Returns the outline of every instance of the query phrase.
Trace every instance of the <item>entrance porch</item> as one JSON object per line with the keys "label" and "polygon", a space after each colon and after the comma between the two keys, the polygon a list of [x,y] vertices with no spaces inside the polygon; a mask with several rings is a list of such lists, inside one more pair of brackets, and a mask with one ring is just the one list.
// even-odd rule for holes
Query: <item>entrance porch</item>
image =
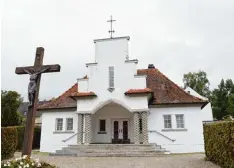
{"label": "entrance porch", "polygon": [[137,144],[148,144],[148,112],[144,111],[138,112],[139,111],[131,112],[127,109],[119,104],[114,102],[112,102],[99,109],[93,114],[89,113],[78,113],[78,127],[77,140],[77,144],[130,144],[128,143]]}

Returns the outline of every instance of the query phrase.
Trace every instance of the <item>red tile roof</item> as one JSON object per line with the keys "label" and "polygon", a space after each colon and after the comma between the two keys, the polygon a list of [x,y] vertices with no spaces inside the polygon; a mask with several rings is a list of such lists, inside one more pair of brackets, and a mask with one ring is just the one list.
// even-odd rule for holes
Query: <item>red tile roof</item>
{"label": "red tile roof", "polygon": [[180,87],[159,71],[159,70],[155,68],[152,68],[148,69],[141,69],[137,70],[137,74],[140,75],[147,75],[146,81],[147,83],[147,87],[151,89],[153,92],[153,100],[149,103],[153,105],[164,104],[184,104],[199,103],[204,104],[206,101],[191,95],[185,91]]}
{"label": "red tile roof", "polygon": [[[141,69],[137,70],[137,74],[140,75],[146,75],[147,88],[143,89],[131,89],[124,93],[127,94],[144,93],[148,93],[152,92],[153,96],[153,98],[151,102],[149,102],[150,105],[171,104],[195,104],[193,103],[204,104],[208,102],[206,101],[191,95],[185,91],[169,79],[157,69],[155,68],[151,68],[149,69]],[[70,97],[96,96],[95,93],[91,92],[77,92],[78,90],[78,86],[79,85],[75,84],[73,86],[60,96],[59,97],[44,104],[38,107],[39,110],[42,109],[70,108],[74,108],[77,106],[77,102],[73,99]],[[83,78],[87,79],[87,75]]]}
{"label": "red tile roof", "polygon": [[127,95],[128,94],[138,94],[151,93],[152,92],[150,88],[147,88],[143,89],[130,89],[124,93]]}
{"label": "red tile roof", "polygon": [[93,92],[75,92],[71,94],[70,97],[79,97],[92,96],[98,96]]}
{"label": "red tile roof", "polygon": [[70,97],[69,96],[73,93],[77,92],[78,84],[75,84],[65,92],[62,95],[55,99],[50,100],[49,102],[42,105],[38,107],[38,110],[44,109],[48,109],[65,108],[76,108],[77,104],[77,102],[73,99]]}

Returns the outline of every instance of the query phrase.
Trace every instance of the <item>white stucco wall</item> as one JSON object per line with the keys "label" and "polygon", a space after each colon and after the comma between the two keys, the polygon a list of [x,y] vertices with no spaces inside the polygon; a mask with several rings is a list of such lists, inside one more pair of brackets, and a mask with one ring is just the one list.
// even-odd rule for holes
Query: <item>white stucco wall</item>
{"label": "white stucco wall", "polygon": [[[62,140],[64,140],[68,138],[77,132],[77,121],[78,117],[76,113],[73,111],[64,111],[58,110],[58,112],[52,111],[54,112],[43,112],[42,115],[41,138],[40,147],[40,151],[43,152],[55,152],[55,150],[59,150],[63,147],[65,147],[69,144],[76,144],[77,142],[77,135],[66,142],[62,142]],[[54,133],[55,129],[55,125],[56,118],[63,118],[63,131],[65,131],[66,127],[66,118],[73,118],[73,129],[74,133]]]}
{"label": "white stucco wall", "polygon": [[[212,110],[211,103],[208,103],[202,110],[202,120],[205,121],[213,121],[213,115]],[[202,96],[195,91],[191,88],[190,87],[186,87],[185,91],[192,95],[200,98],[204,100],[208,100],[208,98]]]}
{"label": "white stucco wall", "polygon": [[[80,100],[79,98],[77,102],[78,106],[77,112],[81,112],[88,111],[86,112],[93,111],[97,107],[103,102],[113,99],[118,100],[121,104],[125,104],[130,109],[148,109],[148,101],[147,96],[137,97],[128,97],[123,94],[130,89],[142,89],[146,88],[146,76],[135,76],[137,72],[136,62],[133,61],[127,62],[128,50],[128,37],[124,37],[117,39],[112,39],[97,41],[95,43],[95,60],[97,64],[88,65],[87,73],[88,79],[84,81],[85,80],[78,80],[79,92],[84,92],[91,91],[95,93],[97,97],[90,100]],[[109,66],[114,66],[114,91],[112,92],[108,91],[109,83]]]}
{"label": "white stucco wall", "polygon": [[[200,152],[204,152],[203,130],[201,110],[200,107],[196,106],[187,106],[183,107],[168,107],[154,108],[150,108],[150,112],[148,120],[149,124],[148,128],[150,132],[155,130],[171,139],[172,139],[176,140],[173,142],[158,134],[154,132],[150,133],[149,134],[149,142],[151,143],[155,143],[170,151],[172,153],[181,153]],[[168,114],[172,115],[172,128],[176,130],[176,123],[175,114],[184,114],[185,128],[188,131],[175,131],[163,132],[162,129],[164,129],[164,120],[163,115],[168,115]]]}

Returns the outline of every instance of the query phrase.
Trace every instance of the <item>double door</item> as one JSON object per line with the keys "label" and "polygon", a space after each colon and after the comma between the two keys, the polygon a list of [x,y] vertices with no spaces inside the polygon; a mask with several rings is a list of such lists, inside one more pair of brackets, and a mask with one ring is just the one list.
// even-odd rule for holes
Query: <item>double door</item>
{"label": "double door", "polygon": [[128,131],[129,133],[129,121],[126,119],[114,119],[112,122],[112,143],[130,143],[129,137],[127,136],[129,136]]}

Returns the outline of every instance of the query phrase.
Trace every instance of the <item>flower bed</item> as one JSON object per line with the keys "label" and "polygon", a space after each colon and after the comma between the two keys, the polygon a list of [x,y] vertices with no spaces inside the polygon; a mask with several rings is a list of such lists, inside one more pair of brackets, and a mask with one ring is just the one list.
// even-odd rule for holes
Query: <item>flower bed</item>
{"label": "flower bed", "polygon": [[25,155],[23,157],[17,158],[14,160],[5,161],[1,163],[1,167],[6,168],[56,168],[56,166],[48,164],[48,163],[43,162],[39,162],[39,159],[33,159]]}

